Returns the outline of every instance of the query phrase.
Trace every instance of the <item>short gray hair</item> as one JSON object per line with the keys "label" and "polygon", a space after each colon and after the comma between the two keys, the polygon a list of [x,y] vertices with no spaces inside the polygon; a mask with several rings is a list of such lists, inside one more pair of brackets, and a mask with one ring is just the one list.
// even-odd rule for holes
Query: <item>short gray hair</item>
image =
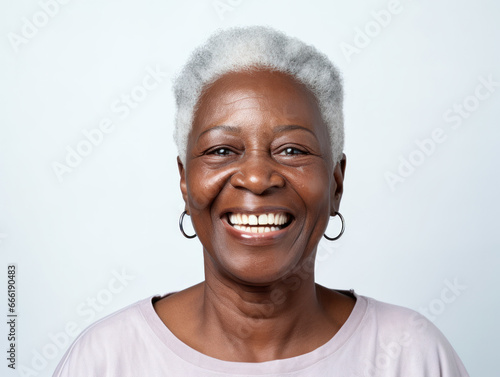
{"label": "short gray hair", "polygon": [[315,96],[324,121],[328,128],[330,136],[333,162],[338,163],[342,156],[344,144],[343,108],[343,89],[339,72],[326,55],[320,52],[314,47],[269,27],[259,26],[237,27],[216,32],[202,45],[195,50],[182,70],[174,80],[174,87],[177,109],[174,137],[181,161],[185,164],[188,138],[199,99],[205,86],[212,83],[226,73],[239,71],[255,67],[260,67],[278,71],[288,74],[307,87]]}

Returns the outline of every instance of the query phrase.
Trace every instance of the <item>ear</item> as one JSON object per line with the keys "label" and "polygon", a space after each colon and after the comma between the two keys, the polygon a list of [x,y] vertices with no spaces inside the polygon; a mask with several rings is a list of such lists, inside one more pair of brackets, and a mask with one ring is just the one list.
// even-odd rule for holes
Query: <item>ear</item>
{"label": "ear", "polygon": [[330,203],[331,201],[330,215],[334,216],[339,209],[342,196],[343,192],[343,183],[345,174],[346,164],[346,155],[343,153],[340,161],[336,165],[333,172],[334,180],[335,184],[332,184],[331,189],[331,198]]}
{"label": "ear", "polygon": [[177,160],[178,168],[180,176],[180,187],[183,199],[185,203],[185,209],[189,216],[189,210],[187,204],[187,192],[186,175],[184,166],[178,155]]}

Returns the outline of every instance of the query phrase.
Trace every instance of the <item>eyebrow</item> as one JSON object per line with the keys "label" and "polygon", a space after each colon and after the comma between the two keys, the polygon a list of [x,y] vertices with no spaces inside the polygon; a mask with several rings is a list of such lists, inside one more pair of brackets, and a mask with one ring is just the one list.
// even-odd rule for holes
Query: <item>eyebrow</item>
{"label": "eyebrow", "polygon": [[[281,125],[274,128],[273,131],[275,134],[287,131],[299,130],[303,130],[308,132],[315,136],[314,132],[307,128],[299,125]],[[240,127],[233,126],[227,125],[217,125],[206,130],[201,133],[198,137],[198,139],[202,137],[205,134],[212,131],[219,130],[227,131],[237,133],[241,133]]]}
{"label": "eyebrow", "polygon": [[200,134],[198,137],[198,139],[202,137],[205,134],[212,131],[219,130],[227,131],[237,133],[241,133],[241,131],[239,127],[232,126],[228,125],[218,125],[213,127],[212,127],[200,133]]}
{"label": "eyebrow", "polygon": [[282,125],[275,127],[273,130],[274,133],[278,133],[288,131],[299,130],[303,130],[308,132],[315,136],[314,132],[311,130],[305,127],[298,125]]}

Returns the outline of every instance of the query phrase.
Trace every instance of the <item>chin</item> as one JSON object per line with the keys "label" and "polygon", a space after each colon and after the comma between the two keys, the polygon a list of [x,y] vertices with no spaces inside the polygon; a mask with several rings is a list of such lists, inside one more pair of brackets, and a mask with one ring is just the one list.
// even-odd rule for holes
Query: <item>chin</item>
{"label": "chin", "polygon": [[274,255],[269,255],[271,252],[260,250],[259,255],[244,255],[224,257],[220,258],[220,266],[231,279],[241,284],[260,286],[267,286],[285,279],[291,272],[296,270],[302,255],[297,255],[293,258],[291,253],[280,257],[276,255],[276,250],[272,251]]}

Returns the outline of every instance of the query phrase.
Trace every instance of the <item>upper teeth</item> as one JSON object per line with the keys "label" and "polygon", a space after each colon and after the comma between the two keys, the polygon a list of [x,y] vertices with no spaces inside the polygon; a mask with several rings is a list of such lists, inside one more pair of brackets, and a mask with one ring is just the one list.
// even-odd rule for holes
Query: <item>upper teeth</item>
{"label": "upper teeth", "polygon": [[252,214],[251,215],[235,213],[231,213],[229,218],[231,223],[234,225],[281,225],[285,224],[288,220],[288,215],[285,213],[272,213],[256,215]]}

